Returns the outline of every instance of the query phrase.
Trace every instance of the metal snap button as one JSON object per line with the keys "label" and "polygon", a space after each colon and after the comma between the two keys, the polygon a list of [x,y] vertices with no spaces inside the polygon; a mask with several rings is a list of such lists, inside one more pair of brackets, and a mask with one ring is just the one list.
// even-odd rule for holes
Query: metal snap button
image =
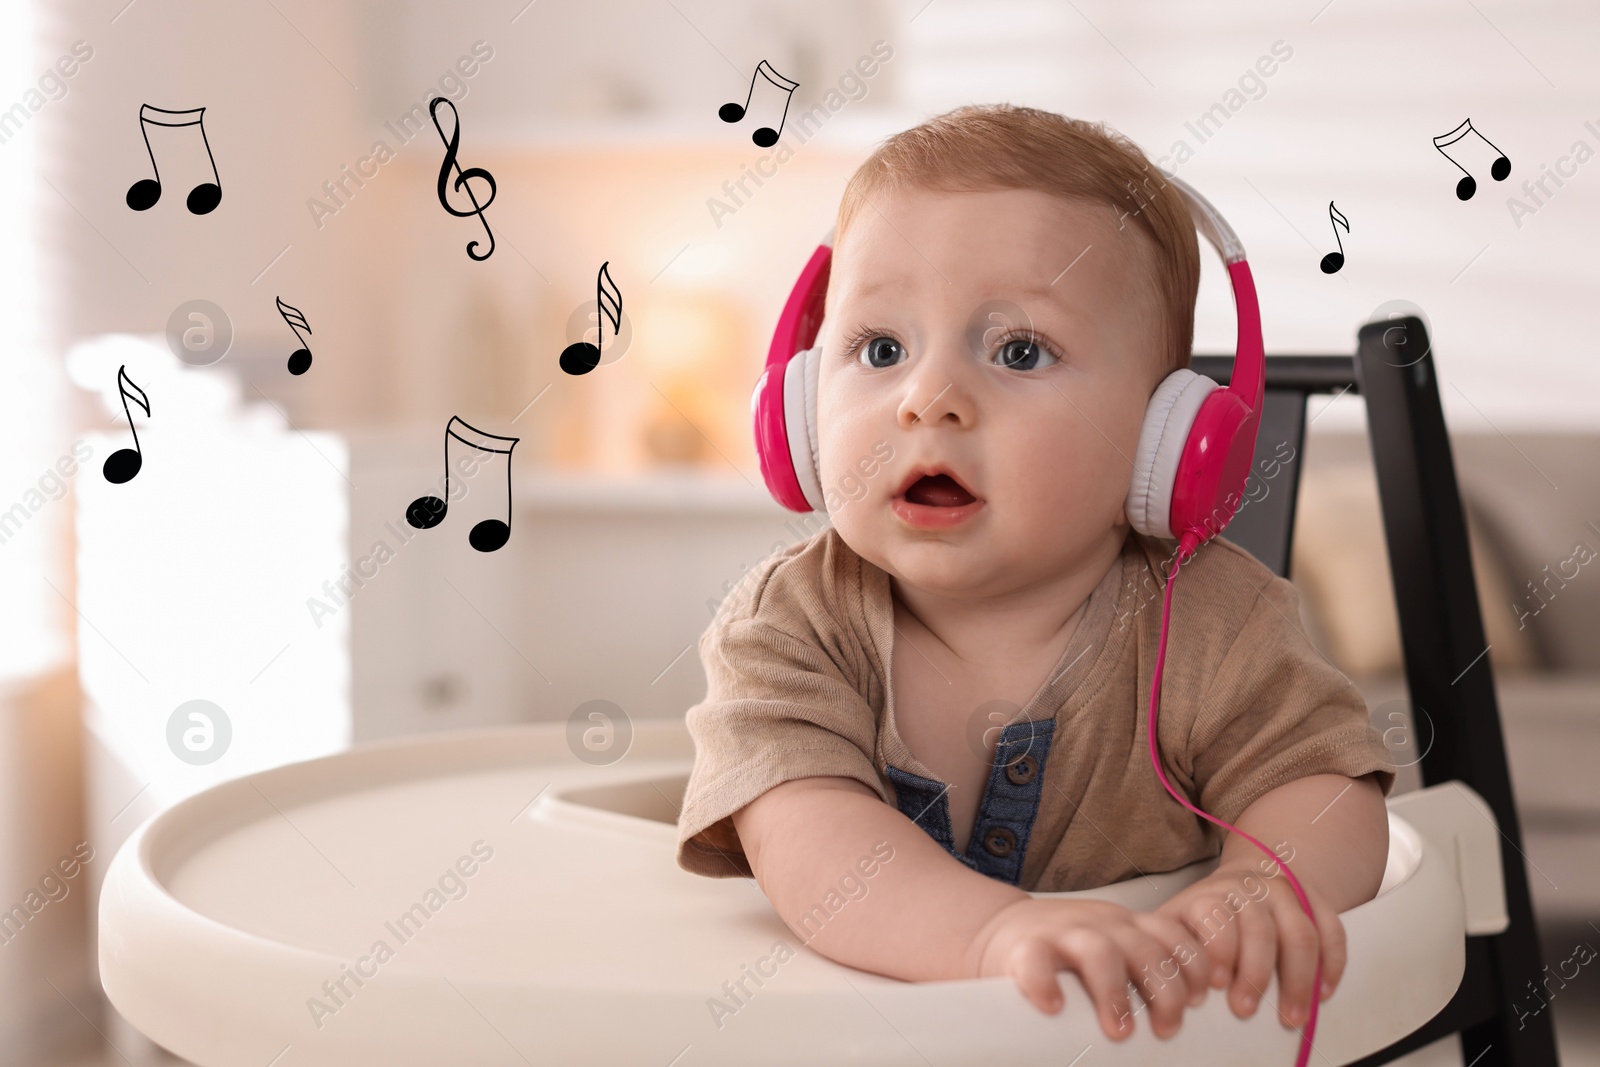
{"label": "metal snap button", "polygon": [[1003,858],[1009,856],[1015,848],[1017,842],[1015,834],[1005,827],[993,827],[984,836],[983,842],[985,850],[997,858]]}
{"label": "metal snap button", "polygon": [[1006,776],[1013,785],[1024,786],[1030,783],[1038,773],[1038,761],[1033,755],[1024,755],[1009,763],[1006,767]]}

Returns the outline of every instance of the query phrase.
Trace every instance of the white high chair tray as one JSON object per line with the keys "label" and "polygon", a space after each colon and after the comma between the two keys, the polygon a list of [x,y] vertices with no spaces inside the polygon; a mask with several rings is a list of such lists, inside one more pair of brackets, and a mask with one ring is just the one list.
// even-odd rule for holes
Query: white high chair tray
{"label": "white high chair tray", "polygon": [[[1063,1065],[1092,1045],[1094,1064],[1173,1062],[1195,1067],[1293,1064],[1300,1035],[1280,1027],[1268,1002],[1246,1021],[1235,1018],[1215,989],[1170,1042],[1155,1039],[1141,1010],[1132,1038],[1116,1044],[1101,1034],[1078,976],[1062,972],[1067,1007],[1054,1018],[1036,1011],[1006,978],[911,984],[841,966],[812,951],[780,921],[753,880],[700,878],[676,868],[674,821],[694,750],[681,720],[636,722],[630,750],[612,766],[588,766],[568,750],[565,723],[429,736],[375,744],[227,782],[176,804],[136,830],[110,865],[100,903],[99,968],[109,1000],[140,1032],[201,1067],[265,1067],[607,1064],[684,1067],[710,1064]],[[1342,915],[1351,959],[1337,994],[1320,1008],[1316,1063],[1347,1064],[1415,1030],[1448,1002],[1463,975],[1466,921],[1456,867],[1427,836],[1390,811],[1391,850],[1380,896]],[[1147,909],[1213,867],[1214,861],[1081,894]],[[749,995],[731,999],[723,983],[742,980]],[[778,941],[795,953],[779,963]]]}

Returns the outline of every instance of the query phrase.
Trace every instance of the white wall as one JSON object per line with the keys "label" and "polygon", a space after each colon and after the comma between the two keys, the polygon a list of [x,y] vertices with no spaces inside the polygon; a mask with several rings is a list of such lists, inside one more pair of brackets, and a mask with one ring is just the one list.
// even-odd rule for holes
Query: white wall
{"label": "white wall", "polygon": [[[937,0],[906,31],[905,102],[919,113],[980,99],[1027,102],[1110,123],[1155,156],[1168,155],[1181,139],[1195,154],[1175,170],[1223,209],[1251,252],[1269,351],[1349,351],[1359,321],[1392,297],[1415,300],[1431,317],[1447,415],[1453,428],[1472,431],[1600,424],[1600,364],[1593,339],[1598,310],[1586,297],[1600,281],[1600,262],[1591,253],[1600,217],[1600,165],[1585,165],[1535,213],[1514,221],[1506,202],[1521,186],[1583,141],[1600,153],[1600,70],[1593,61],[1600,7],[1579,3],[1334,0],[1288,3],[1052,3]],[[1473,200],[1455,198],[1456,172],[1431,143],[1469,117],[1512,161],[1511,177],[1499,184],[1480,171]],[[1188,128],[1281,39],[1293,55],[1203,144]],[[1196,348],[1222,351],[1232,343],[1229,299],[1208,256],[1198,314]],[[1349,218],[1345,268],[1333,277],[1321,273],[1318,260],[1336,247],[1326,212],[1330,199]],[[900,10],[914,12],[923,0],[905,0]]]}

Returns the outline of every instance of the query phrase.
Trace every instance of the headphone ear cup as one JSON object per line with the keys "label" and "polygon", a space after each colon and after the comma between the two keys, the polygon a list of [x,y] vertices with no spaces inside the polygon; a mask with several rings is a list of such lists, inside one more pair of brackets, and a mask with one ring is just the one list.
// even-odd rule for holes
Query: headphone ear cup
{"label": "headphone ear cup", "polygon": [[816,408],[816,400],[821,347],[817,346],[798,353],[784,366],[784,404],[789,456],[795,475],[806,501],[814,511],[825,511],[824,498],[820,483]]}
{"label": "headphone ear cup", "polygon": [[1200,409],[1206,398],[1219,387],[1214,380],[1182,367],[1168,375],[1155,390],[1148,403],[1134,460],[1134,467],[1125,503],[1126,511],[1133,529],[1148,536],[1167,538],[1180,536],[1171,527],[1171,510],[1174,490],[1181,475],[1180,467],[1188,437]]}

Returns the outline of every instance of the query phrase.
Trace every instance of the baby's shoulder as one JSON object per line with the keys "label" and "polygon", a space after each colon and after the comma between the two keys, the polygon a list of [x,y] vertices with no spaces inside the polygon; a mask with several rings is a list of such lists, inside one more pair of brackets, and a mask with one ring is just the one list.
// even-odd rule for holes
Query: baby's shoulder
{"label": "baby's shoulder", "polygon": [[[1292,583],[1274,573],[1245,549],[1221,536],[1206,542],[1180,570],[1174,592],[1173,630],[1187,631],[1190,641],[1207,646],[1218,655],[1226,651],[1245,629],[1286,632],[1299,629],[1299,597]],[[1141,565],[1152,578],[1155,590],[1163,590],[1176,548],[1176,541],[1136,536]],[[1151,623],[1159,627],[1160,603],[1155,603]]]}
{"label": "baby's shoulder", "polygon": [[746,620],[758,620],[795,635],[827,633],[839,629],[846,621],[846,612],[854,589],[858,600],[863,563],[830,526],[809,537],[778,548],[731,583],[725,583],[726,593],[714,617],[713,629]]}

